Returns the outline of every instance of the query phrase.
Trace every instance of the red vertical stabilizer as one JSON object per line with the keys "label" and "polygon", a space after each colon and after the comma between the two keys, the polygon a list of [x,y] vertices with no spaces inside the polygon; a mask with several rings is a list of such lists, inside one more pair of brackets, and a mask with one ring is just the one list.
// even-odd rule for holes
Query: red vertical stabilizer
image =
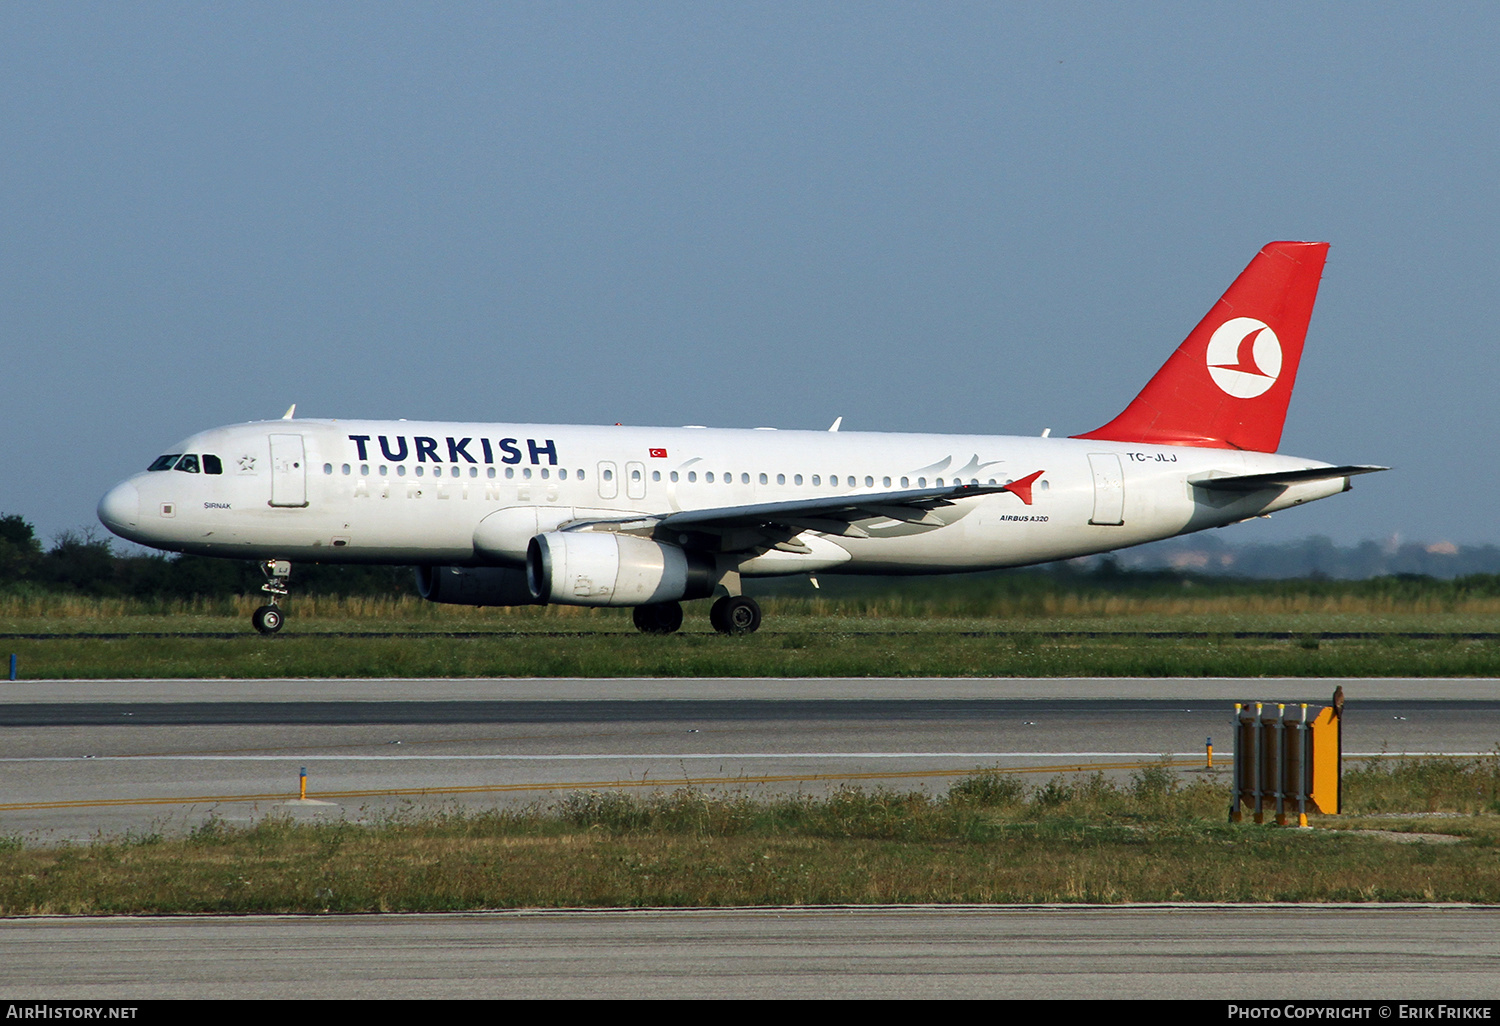
{"label": "red vertical stabilizer", "polygon": [[1282,241],[1266,245],[1122,414],[1099,429],[1073,437],[1114,441],[1224,448],[1274,452],[1278,446],[1329,244]]}

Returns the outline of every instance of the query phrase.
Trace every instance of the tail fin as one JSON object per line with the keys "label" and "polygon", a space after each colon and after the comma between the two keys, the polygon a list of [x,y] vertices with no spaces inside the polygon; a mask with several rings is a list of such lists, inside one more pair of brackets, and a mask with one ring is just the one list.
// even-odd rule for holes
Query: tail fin
{"label": "tail fin", "polygon": [[1278,446],[1329,244],[1282,241],[1266,245],[1135,399],[1118,417],[1100,428],[1077,438],[1274,452]]}

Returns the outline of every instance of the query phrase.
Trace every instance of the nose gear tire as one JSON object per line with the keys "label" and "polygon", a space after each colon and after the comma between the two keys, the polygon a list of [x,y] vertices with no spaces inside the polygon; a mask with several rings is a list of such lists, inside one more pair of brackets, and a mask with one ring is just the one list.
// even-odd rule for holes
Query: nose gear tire
{"label": "nose gear tire", "polygon": [[283,614],[277,607],[268,605],[257,608],[252,615],[251,620],[255,629],[262,634],[269,635],[280,631],[284,622]]}

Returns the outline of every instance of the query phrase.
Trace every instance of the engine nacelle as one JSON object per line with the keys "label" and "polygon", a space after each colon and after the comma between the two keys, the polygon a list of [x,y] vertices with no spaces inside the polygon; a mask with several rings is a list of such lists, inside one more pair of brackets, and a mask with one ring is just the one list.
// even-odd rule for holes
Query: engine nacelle
{"label": "engine nacelle", "polygon": [[538,604],[538,600],[533,597],[527,583],[526,571],[518,569],[487,567],[418,566],[417,571],[417,585],[420,596],[426,600],[440,603],[482,606],[509,606]]}
{"label": "engine nacelle", "polygon": [[530,590],[536,601],[583,606],[633,606],[711,596],[718,580],[712,558],[648,539],[605,532],[551,532],[535,536],[528,546],[526,574]]}

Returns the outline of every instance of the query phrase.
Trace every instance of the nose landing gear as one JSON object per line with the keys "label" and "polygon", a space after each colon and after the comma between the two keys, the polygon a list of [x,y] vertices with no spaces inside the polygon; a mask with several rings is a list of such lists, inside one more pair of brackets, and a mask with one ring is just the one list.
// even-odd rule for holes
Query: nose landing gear
{"label": "nose landing gear", "polygon": [[256,608],[251,617],[252,626],[261,634],[268,635],[279,632],[284,624],[284,615],[277,605],[279,599],[285,598],[289,591],[288,585],[291,569],[291,562],[284,560],[265,560],[260,562],[260,567],[267,580],[260,589],[270,595],[269,604]]}

